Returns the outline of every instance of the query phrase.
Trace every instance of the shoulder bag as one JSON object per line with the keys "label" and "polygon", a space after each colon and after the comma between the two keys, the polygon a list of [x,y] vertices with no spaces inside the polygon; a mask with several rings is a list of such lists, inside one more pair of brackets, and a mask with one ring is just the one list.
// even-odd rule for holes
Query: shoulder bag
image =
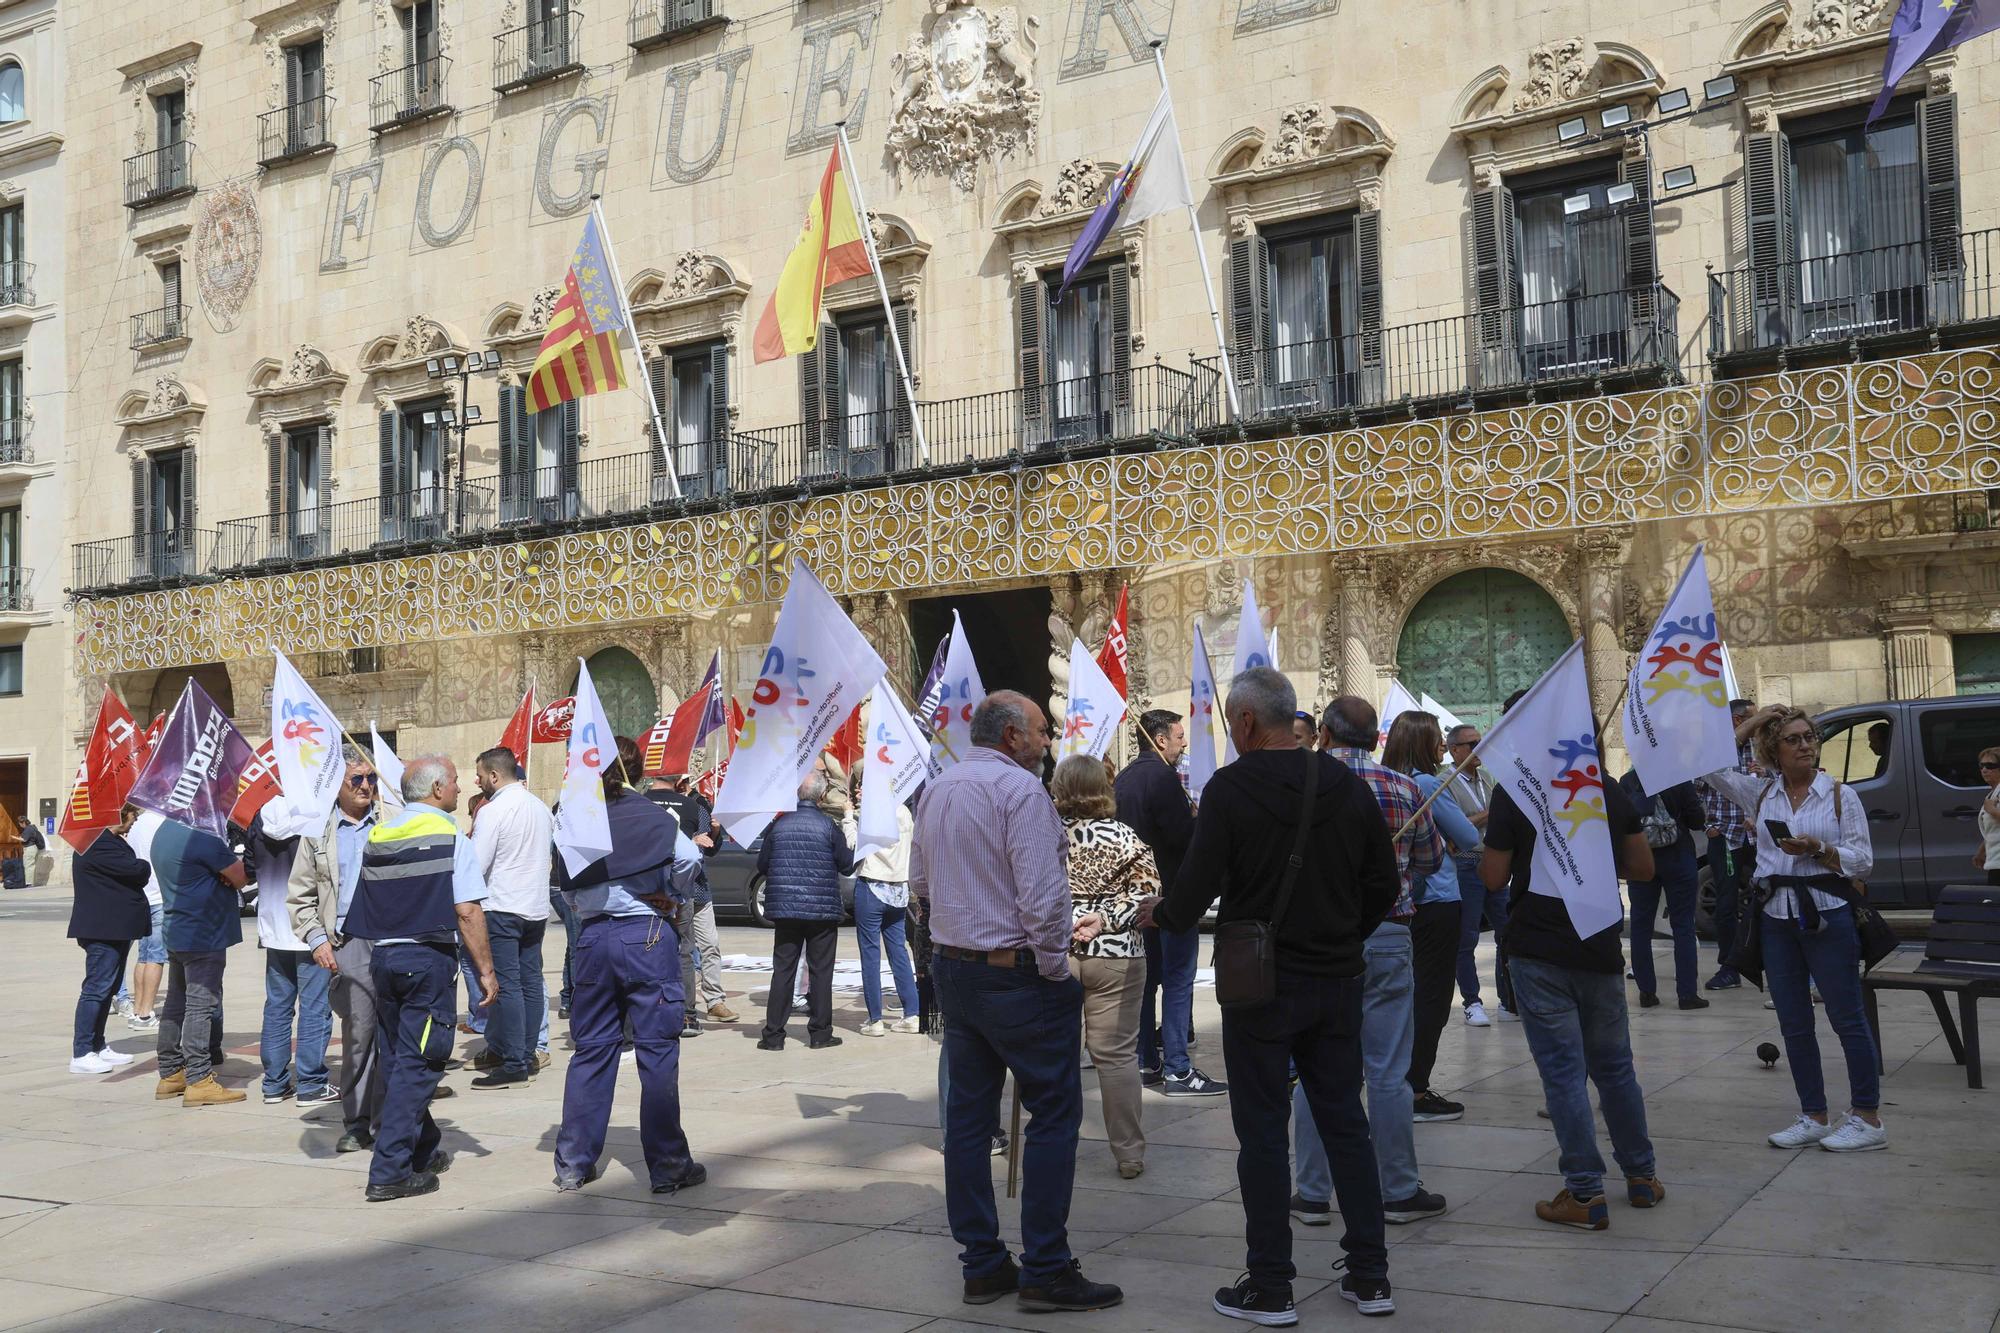
{"label": "shoulder bag", "polygon": [[[1895,932],[1882,915],[1866,898],[1866,882],[1859,878],[1850,878],[1845,881],[1851,891],[1843,893],[1836,889],[1831,891],[1849,903],[1853,911],[1864,971],[1871,969],[1897,950],[1899,941]],[[1834,802],[1837,828],[1841,821],[1842,796],[1846,785],[1836,782]]]}
{"label": "shoulder bag", "polygon": [[1221,923],[1215,928],[1213,954],[1216,998],[1222,1008],[1244,1008],[1268,1003],[1277,997],[1276,935],[1284,920],[1303,862],[1303,855],[1316,801],[1320,764],[1318,753],[1309,752],[1300,821],[1270,920],[1243,919]]}

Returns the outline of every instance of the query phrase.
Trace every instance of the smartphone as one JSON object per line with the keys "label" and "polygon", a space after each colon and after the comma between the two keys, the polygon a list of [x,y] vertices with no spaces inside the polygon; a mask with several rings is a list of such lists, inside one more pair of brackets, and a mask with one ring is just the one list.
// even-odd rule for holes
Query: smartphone
{"label": "smartphone", "polygon": [[1785,821],[1773,819],[1766,819],[1765,826],[1775,839],[1781,842],[1794,839],[1794,835]]}

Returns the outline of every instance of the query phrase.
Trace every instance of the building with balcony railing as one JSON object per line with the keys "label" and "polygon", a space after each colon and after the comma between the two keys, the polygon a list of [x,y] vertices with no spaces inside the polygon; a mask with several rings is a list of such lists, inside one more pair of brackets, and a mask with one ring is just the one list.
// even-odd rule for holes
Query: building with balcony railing
{"label": "building with balcony railing", "polygon": [[335,148],[331,127],[332,99],[324,95],[298,99],[258,116],[258,165],[268,169],[293,161],[333,152]]}
{"label": "building with balcony railing", "polygon": [[[2000,167],[1974,146],[1996,92],[1933,60],[1868,124],[1889,7],[1850,0],[1701,15],[1643,0],[1614,33],[1582,0],[1561,0],[1532,33],[1490,6],[1415,39],[1386,15],[1337,4],[1178,6],[1167,51],[1202,249],[1184,212],[1117,229],[1064,286],[1065,260],[1157,96],[1144,30],[1049,21],[1030,34],[1000,6],[898,0],[763,23],[726,0],[632,0],[586,12],[552,0],[487,11],[394,5],[329,26],[298,6],[242,18],[200,0],[184,26],[137,14],[127,42],[82,32],[84,69],[197,32],[204,173],[375,136],[368,153],[268,176],[241,197],[206,188],[185,253],[202,336],[158,343],[84,367],[68,437],[84,442],[68,589],[82,599],[76,674],[140,691],[169,671],[213,667],[255,698],[269,663],[245,644],[372,659],[339,679],[416,746],[482,747],[529,677],[560,693],[584,656],[636,727],[681,696],[718,645],[730,689],[752,680],[794,555],[823,576],[909,688],[956,606],[1000,680],[1061,700],[1048,660],[1100,635],[1121,584],[1132,586],[1135,704],[1184,700],[1194,623],[1226,662],[1244,577],[1276,623],[1279,661],[1309,704],[1401,680],[1478,722],[1580,636],[1602,709],[1693,543],[1704,542],[1745,692],[1816,706],[1958,688],[1999,645],[1983,608],[2000,566],[1986,495],[2000,489],[2000,359],[1991,238],[2000,230]],[[832,287],[812,352],[758,363],[755,330],[845,117],[883,275]],[[524,387],[593,195],[600,199],[630,312],[622,391],[530,412]],[[128,312],[161,304],[143,269],[179,241],[133,242],[114,197],[75,209],[89,266],[85,300]],[[129,118],[131,104],[80,78],[79,115]],[[1302,51],[1360,52],[1334,84]],[[492,92],[446,87],[487,59]]]}
{"label": "building with balcony railing", "polygon": [[184,139],[176,139],[125,159],[125,203],[128,208],[137,209],[191,195],[197,189],[191,163],[195,145]]}

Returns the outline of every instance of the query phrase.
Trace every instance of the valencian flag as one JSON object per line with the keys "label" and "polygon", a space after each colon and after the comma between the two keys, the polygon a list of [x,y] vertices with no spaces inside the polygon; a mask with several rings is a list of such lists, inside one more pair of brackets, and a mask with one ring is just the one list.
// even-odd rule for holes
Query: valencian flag
{"label": "valencian flag", "polygon": [[619,333],[629,329],[622,294],[617,289],[608,251],[593,211],[573,258],[528,382],[527,403],[532,411],[545,411],[562,402],[623,387]]}
{"label": "valencian flag", "polygon": [[1105,640],[1095,658],[1097,665],[1122,697],[1129,697],[1127,642],[1129,585],[1122,587],[1116,609]]}
{"label": "valencian flag", "polygon": [[227,834],[227,816],[237,800],[241,773],[252,764],[255,752],[231,721],[191,677],[168,717],[157,745],[128,797],[129,802],[169,819],[223,839]]}
{"label": "valencian flag", "polygon": [[139,732],[128,709],[107,686],[101,700],[99,714],[58,825],[58,834],[79,853],[86,850],[101,829],[117,824],[123,805],[143,762]]}
{"label": "valencian flag", "polygon": [[1724,655],[1703,546],[1696,546],[1628,678],[1624,714],[1624,740],[1645,791],[1655,792],[1735,764],[1737,753]]}
{"label": "valencian flag", "polygon": [[871,264],[840,147],[836,143],[818,187],[807,206],[804,229],[782,269],[776,289],[759,320],[754,339],[754,360],[760,363],[812,351],[817,345],[825,287],[871,273]]}
{"label": "valencian flag", "polygon": [[1164,87],[1132,156],[1106,188],[1103,201],[1094,212],[1065,261],[1061,283],[1051,297],[1051,304],[1057,304],[1087,265],[1106,236],[1119,225],[1131,225],[1175,208],[1191,208],[1193,199],[1170,97]]}
{"label": "valencian flag", "polygon": [[280,782],[271,740],[267,739],[256,748],[253,763],[243,771],[238,780],[236,798],[229,815],[229,822],[247,830],[252,821],[269,802],[280,794]]}
{"label": "valencian flag", "polygon": [[1871,123],[1885,112],[1902,78],[1920,62],[1980,35],[2000,29],[2000,0],[1903,0],[1890,28],[1882,88],[1866,119]]}

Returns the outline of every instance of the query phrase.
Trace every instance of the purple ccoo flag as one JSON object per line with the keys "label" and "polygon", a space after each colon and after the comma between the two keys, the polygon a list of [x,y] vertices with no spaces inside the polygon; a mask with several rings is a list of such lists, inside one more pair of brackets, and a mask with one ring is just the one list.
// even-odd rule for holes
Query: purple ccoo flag
{"label": "purple ccoo flag", "polygon": [[1866,119],[1871,123],[1885,111],[1903,77],[1925,59],[2000,27],[2000,0],[1903,0],[1890,28],[1882,88]]}
{"label": "purple ccoo flag", "polygon": [[131,803],[189,827],[226,839],[229,813],[238,798],[240,776],[255,760],[255,752],[227,716],[195,681],[190,678],[167,720],[161,736],[128,798]]}
{"label": "purple ccoo flag", "polygon": [[719,648],[712,657],[711,663],[698,689],[714,685],[693,742],[693,748],[702,748],[712,733],[723,726],[726,720],[725,703],[719,680]]}

